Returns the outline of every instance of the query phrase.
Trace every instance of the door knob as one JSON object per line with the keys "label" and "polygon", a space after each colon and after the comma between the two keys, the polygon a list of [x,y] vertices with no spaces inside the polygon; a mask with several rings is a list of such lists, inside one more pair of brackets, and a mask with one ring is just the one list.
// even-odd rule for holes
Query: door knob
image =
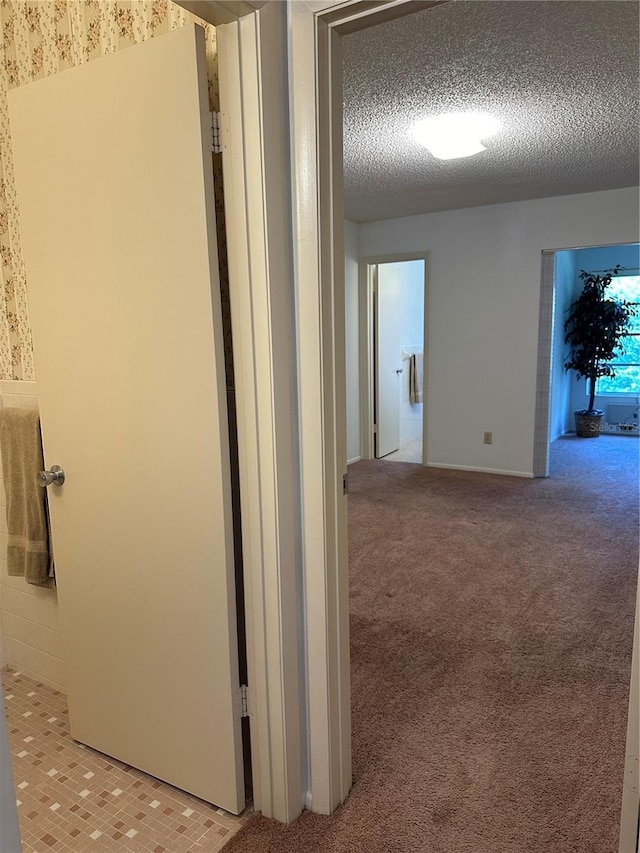
{"label": "door knob", "polygon": [[396,372],[396,374],[401,374],[403,373],[403,369],[401,368],[402,369],[398,369],[394,372]]}
{"label": "door knob", "polygon": [[52,484],[59,486],[63,484],[65,480],[65,474],[63,468],[57,465],[53,465],[50,471],[40,471],[37,476],[37,481],[40,486],[44,488]]}

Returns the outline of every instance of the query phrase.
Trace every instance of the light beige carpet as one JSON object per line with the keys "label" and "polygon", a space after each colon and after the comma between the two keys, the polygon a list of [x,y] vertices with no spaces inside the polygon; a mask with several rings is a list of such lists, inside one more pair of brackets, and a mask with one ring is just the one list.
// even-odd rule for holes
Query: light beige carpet
{"label": "light beige carpet", "polygon": [[602,436],[594,440],[562,439],[552,447],[552,477],[542,481],[430,469],[404,463],[362,462],[351,467],[349,518],[354,785],[350,798],[330,819],[306,813],[289,828],[257,816],[225,848],[226,853],[538,853],[615,853],[617,846],[638,551],[638,442],[635,438]]}

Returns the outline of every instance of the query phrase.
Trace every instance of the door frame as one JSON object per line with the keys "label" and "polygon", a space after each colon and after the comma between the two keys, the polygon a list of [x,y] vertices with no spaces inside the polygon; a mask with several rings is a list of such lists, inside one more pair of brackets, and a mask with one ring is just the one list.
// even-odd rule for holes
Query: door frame
{"label": "door frame", "polygon": [[[248,612],[248,647],[256,807],[265,814],[291,821],[304,806],[329,814],[347,797],[351,782],[346,504],[342,496],[346,435],[344,423],[344,290],[341,59],[341,35],[439,4],[445,0],[275,0],[238,23],[221,26],[218,33],[225,166],[232,170],[227,197],[227,231],[236,270],[242,271],[231,290],[247,290],[233,297],[242,309],[234,321],[234,356],[242,364],[238,378],[238,416],[243,505],[243,542],[254,545],[245,556]],[[301,510],[294,506],[302,544],[299,575],[278,562],[269,524],[279,518],[272,505],[283,489],[280,474],[291,462],[279,457],[269,439],[284,424],[289,429],[291,410],[267,405],[257,418],[257,396],[270,391],[269,382],[279,380],[278,365],[290,369],[275,344],[297,359],[297,428]],[[266,256],[280,252],[291,265],[285,284],[294,289],[296,329],[293,343],[268,332],[269,320],[252,303],[255,298],[270,313],[269,290],[285,286],[264,269]],[[288,198],[269,179],[269,165],[278,156],[272,146],[279,143],[288,158],[288,173],[277,168]],[[287,539],[294,531],[277,525],[279,547],[298,555]],[[268,232],[278,217],[292,226],[288,236]],[[292,643],[300,647],[299,671],[284,654]],[[269,32],[276,16],[281,28],[275,49]],[[296,741],[296,715],[305,735]],[[268,700],[274,693],[282,700],[272,708]],[[296,781],[301,785],[296,805]]]}
{"label": "door frame", "polygon": [[314,811],[331,814],[345,799],[351,787],[350,669],[346,502],[342,488],[346,470],[346,374],[344,313],[345,309],[343,129],[342,114],[342,35],[440,3],[436,0],[384,0],[377,2],[362,0],[295,0],[287,3],[289,32],[289,99],[291,126],[291,175],[299,371],[301,448],[300,461],[303,507],[304,578],[307,636],[305,664],[308,696],[309,804]]}
{"label": "door frame", "polygon": [[304,629],[300,619],[302,591],[298,465],[297,383],[293,277],[290,229],[291,217],[288,106],[286,98],[286,65],[267,60],[287,54],[285,8],[267,3],[261,10],[217,27],[223,164],[236,400],[247,645],[248,692],[254,807],[265,815],[287,823],[296,819],[305,804],[307,753],[305,738]]}
{"label": "door frame", "polygon": [[555,303],[556,283],[556,255],[561,252],[578,251],[585,249],[612,248],[628,245],[628,242],[582,246],[559,247],[541,250],[541,267],[538,332],[537,370],[535,409],[533,459],[533,477],[548,477],[551,436],[553,348],[555,333],[559,319],[556,315]]}
{"label": "door frame", "polygon": [[543,250],[541,254],[541,277],[539,307],[537,370],[534,424],[533,477],[549,477],[549,459],[552,386],[551,381],[554,333],[555,273],[556,250],[547,251]]}
{"label": "door frame", "polygon": [[[292,822],[304,807],[330,815],[347,796],[351,786],[351,740],[345,475],[346,471],[346,407],[344,335],[344,243],[341,90],[341,35],[442,2],[438,0],[298,0],[286,3],[270,2],[245,17],[218,27],[221,121],[235,368],[247,627],[249,702],[255,805],[263,814]],[[287,322],[295,317],[294,333]]]}
{"label": "door frame", "polygon": [[423,329],[424,373],[422,430],[422,464],[427,465],[427,438],[428,364],[429,278],[429,251],[421,251],[366,257],[359,259],[359,315],[359,358],[361,451],[360,455],[362,459],[375,459],[375,417],[374,370],[373,366],[374,346],[373,318],[374,314],[374,269],[381,264],[420,260],[424,262],[424,306]]}
{"label": "door frame", "polygon": [[[221,121],[236,384],[246,602],[250,716],[255,805],[265,815],[292,822],[304,807],[329,815],[344,801],[351,787],[351,733],[346,516],[346,404],[344,334],[344,242],[341,69],[341,35],[435,5],[444,0],[297,0],[288,3],[270,2],[257,11],[218,28]],[[286,320],[295,317],[293,335]]]}

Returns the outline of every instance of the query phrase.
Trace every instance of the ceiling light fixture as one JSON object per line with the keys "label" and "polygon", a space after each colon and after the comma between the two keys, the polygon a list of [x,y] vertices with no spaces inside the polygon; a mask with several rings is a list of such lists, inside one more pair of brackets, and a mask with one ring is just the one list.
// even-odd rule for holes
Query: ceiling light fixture
{"label": "ceiling light fixture", "polygon": [[429,150],[434,157],[444,160],[467,157],[487,149],[480,140],[492,136],[502,128],[502,123],[488,113],[476,112],[456,112],[432,116],[415,123],[411,129],[411,134],[414,139]]}

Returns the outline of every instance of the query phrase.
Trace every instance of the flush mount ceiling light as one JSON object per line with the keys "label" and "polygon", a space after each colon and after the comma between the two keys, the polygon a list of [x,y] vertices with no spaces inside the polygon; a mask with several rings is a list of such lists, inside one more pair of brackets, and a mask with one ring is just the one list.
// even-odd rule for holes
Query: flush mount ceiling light
{"label": "flush mount ceiling light", "polygon": [[467,157],[487,149],[480,140],[492,136],[502,128],[502,123],[488,113],[476,112],[452,112],[429,117],[414,124],[411,129],[411,135],[419,143],[428,149],[434,157],[444,160]]}

